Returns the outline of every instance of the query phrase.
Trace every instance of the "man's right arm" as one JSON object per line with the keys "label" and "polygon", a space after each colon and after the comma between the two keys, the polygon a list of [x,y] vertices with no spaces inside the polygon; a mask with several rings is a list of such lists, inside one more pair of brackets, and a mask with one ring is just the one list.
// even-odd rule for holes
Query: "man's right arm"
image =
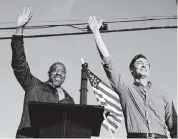
{"label": "man's right arm", "polygon": [[115,91],[116,91],[120,94],[119,95],[123,93],[123,92],[122,88],[123,90],[124,83],[121,77],[121,75],[117,69],[117,68],[109,53],[109,52],[102,38],[99,30],[102,24],[102,20],[100,20],[100,22],[97,21],[95,17],[89,17],[88,23],[89,23],[90,28],[92,31],[94,35],[95,40],[97,47],[98,50],[101,58],[103,62],[103,66],[107,76],[110,81],[111,84]]}
{"label": "man's right arm", "polygon": [[24,90],[26,91],[28,87],[28,86],[30,83],[33,76],[31,75],[30,70],[30,69],[27,62],[26,61],[26,56],[24,50],[23,36],[17,35],[13,35],[12,38],[11,46],[12,50],[12,61],[11,65],[13,69],[15,75],[18,81],[21,85]]}
{"label": "man's right arm", "polygon": [[24,10],[22,14],[19,11],[19,17],[17,23],[17,27],[16,32],[12,37],[11,47],[12,49],[12,61],[11,65],[13,69],[15,75],[18,81],[26,92],[27,88],[28,90],[28,86],[36,82],[38,80],[31,74],[29,66],[26,60],[26,57],[24,49],[23,34],[23,30],[25,26],[29,21],[31,17],[30,13],[31,11],[31,9],[29,7],[26,12],[24,7]]}

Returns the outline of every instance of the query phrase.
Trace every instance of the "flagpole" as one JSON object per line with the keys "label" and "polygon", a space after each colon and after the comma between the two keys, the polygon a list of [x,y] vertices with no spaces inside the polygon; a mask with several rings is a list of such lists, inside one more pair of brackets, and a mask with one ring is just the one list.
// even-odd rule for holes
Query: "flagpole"
{"label": "flagpole", "polygon": [[81,63],[84,64],[84,61],[81,57]]}
{"label": "flagpole", "polygon": [[[106,121],[106,123],[108,127],[110,133],[112,137],[112,139],[114,139],[114,136],[109,126],[105,113],[103,113],[104,118]],[[81,63],[84,64],[86,63],[84,61],[81,57]]]}
{"label": "flagpole", "polygon": [[105,113],[103,114],[105,121],[106,119],[106,123],[107,125],[109,130],[112,137],[112,139],[114,139],[114,136],[109,126]]}

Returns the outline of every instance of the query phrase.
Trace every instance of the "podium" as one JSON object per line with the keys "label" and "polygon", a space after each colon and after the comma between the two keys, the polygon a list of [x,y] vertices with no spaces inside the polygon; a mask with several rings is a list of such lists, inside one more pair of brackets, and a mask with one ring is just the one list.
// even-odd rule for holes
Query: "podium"
{"label": "podium", "polygon": [[101,125],[103,121],[103,117],[104,107],[100,106],[90,105],[70,104],[48,103],[34,102],[30,102],[28,103],[30,119],[32,128],[33,129],[39,133],[33,137],[40,138],[91,138],[91,136],[99,136],[100,132]]}

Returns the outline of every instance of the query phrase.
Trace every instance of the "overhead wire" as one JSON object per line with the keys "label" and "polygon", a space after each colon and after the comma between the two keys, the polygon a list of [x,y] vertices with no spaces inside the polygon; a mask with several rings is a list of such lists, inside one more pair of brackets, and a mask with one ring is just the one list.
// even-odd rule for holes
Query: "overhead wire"
{"label": "overhead wire", "polygon": [[[173,29],[178,27],[176,26],[156,26],[158,27],[153,27],[137,28],[126,29],[112,30],[107,30],[103,31],[102,29],[101,33],[105,33],[118,32],[123,32],[132,31],[147,30],[163,29]],[[60,36],[64,36],[75,35],[79,35],[92,34],[92,32],[90,31],[86,31],[84,32],[67,33],[53,34],[48,34],[36,35],[32,35],[24,36],[24,38],[34,38],[45,37]],[[11,39],[11,37],[0,37],[0,40],[4,40]]]}
{"label": "overhead wire", "polygon": [[[88,25],[88,23],[73,23],[69,24],[69,23],[67,24],[59,24],[47,25],[49,24],[43,25],[38,25],[26,26],[25,29],[34,29],[51,28],[55,27],[64,26],[71,27],[79,30],[83,32],[66,33],[50,34],[32,35],[24,36],[24,38],[31,38],[42,37],[59,36],[74,35],[78,35],[91,34],[91,32],[87,30],[87,27],[78,27],[84,25]],[[106,24],[122,22],[139,22],[143,21],[158,20],[164,20],[169,19],[167,20],[173,19],[177,19],[177,15],[173,15],[175,16],[150,16],[152,17],[144,16],[140,17],[126,18],[114,18],[117,19],[121,19],[118,21],[119,20],[109,21],[103,22],[104,25],[104,23]],[[159,29],[177,28],[177,24],[176,26],[161,26],[153,27],[135,28],[126,29],[110,30],[101,30],[101,33],[117,32],[132,31],[146,30]],[[10,30],[15,29],[18,27],[2,27],[0,30]],[[71,21],[83,21],[81,20],[62,20],[58,22]],[[0,40],[9,39],[11,39],[11,37],[0,37]],[[45,21],[48,22],[54,22],[52,21]],[[4,23],[0,23],[1,24],[5,24],[5,21]],[[9,22],[7,23],[11,23],[13,22]],[[113,17],[112,19],[114,19]],[[36,22],[38,22],[37,20]]]}
{"label": "overhead wire", "polygon": [[[146,17],[135,17],[131,19],[132,18],[128,19],[130,18],[124,18],[128,20],[123,20],[117,21],[118,20],[111,21],[107,21],[102,23],[112,23],[127,22],[138,22],[143,21],[158,20],[174,19],[177,19],[177,16],[155,16],[148,18],[149,17],[144,18]],[[88,25],[88,23],[72,23],[70,24],[59,24],[47,25],[49,24],[43,25],[37,25],[27,26],[24,28],[29,29],[37,29],[48,28],[52,28],[62,26],[67,26],[75,28],[80,30],[84,30],[87,28],[80,28],[75,26]],[[0,30],[7,30],[16,29],[16,27],[1,27]],[[116,19],[120,19],[122,18],[118,18]],[[64,20],[62,21],[66,21],[68,20]]]}
{"label": "overhead wire", "polygon": [[[115,19],[120,20],[128,20],[135,19],[150,18],[148,19],[153,18],[165,18],[169,19],[177,17],[177,15],[172,15],[174,16],[143,16],[128,18],[117,18],[119,17],[113,18],[107,18],[104,20],[117,20]],[[75,22],[73,21],[77,22],[81,21],[80,22],[86,21],[86,19],[82,19],[78,20],[77,19],[73,20],[54,20],[48,21],[50,20],[38,21],[34,21],[30,23],[50,23],[54,22],[58,23],[63,22]],[[1,24],[12,24],[13,23],[13,24],[17,22],[1,22],[0,23]],[[96,18],[99,19],[103,19],[101,18]]]}

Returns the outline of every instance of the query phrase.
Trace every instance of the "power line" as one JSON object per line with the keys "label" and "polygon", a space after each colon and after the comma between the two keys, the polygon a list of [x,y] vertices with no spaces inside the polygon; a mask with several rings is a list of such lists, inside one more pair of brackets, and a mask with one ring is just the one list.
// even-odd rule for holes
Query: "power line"
{"label": "power line", "polygon": [[128,20],[130,19],[126,20],[117,21],[103,22],[106,23],[111,23],[124,22],[133,22],[146,21],[155,20],[159,20],[172,19],[177,19],[177,17],[175,16],[171,17],[161,18],[154,18],[140,19],[132,19]]}
{"label": "power line", "polygon": [[[107,33],[116,32],[120,32],[135,31],[149,30],[162,29],[173,29],[178,27],[176,26],[160,26],[156,27],[152,27],[138,28],[125,29],[113,30],[109,30],[103,31],[102,29],[101,33]],[[46,37],[61,36],[77,35],[81,35],[92,34],[92,32],[90,31],[85,32],[87,31],[83,32],[68,33],[54,34],[48,34],[34,35],[24,36],[24,38],[33,38]],[[0,37],[0,41],[1,40],[11,39],[11,37]]]}
{"label": "power line", "polygon": [[[149,18],[147,19],[156,18],[173,18],[178,16],[176,15],[172,15],[174,16],[143,16],[128,18],[121,18],[123,17],[119,18],[118,17],[114,18],[107,18],[104,20],[128,20],[141,19],[145,19]],[[49,21],[50,20],[46,21],[45,20],[43,21],[39,21],[29,22],[32,23],[43,23],[41,22],[45,23],[44,22],[48,23],[52,23],[56,22],[54,23],[69,22],[82,22],[87,20],[88,19],[83,19],[77,20],[79,19],[75,19],[73,20],[55,20],[51,21],[53,20]],[[17,22],[0,22],[0,24],[14,24]],[[98,20],[103,18],[97,18]]]}
{"label": "power line", "polygon": [[[177,19],[177,16],[169,16],[165,17],[167,16],[163,17],[165,16],[157,18],[153,17],[148,18],[142,17],[141,19],[131,18],[133,19],[125,18],[128,20],[124,20],[116,21],[116,20],[114,21],[102,22],[108,24],[108,23],[112,23],[127,22],[137,22],[144,21],[148,21],[153,20],[151,21],[156,20],[163,20],[170,19],[168,20],[173,19]],[[49,25],[45,25],[29,26],[24,27],[27,29],[37,29],[46,28],[50,28],[62,26],[66,26],[75,28],[81,30],[85,30],[86,28],[87,27],[81,28],[75,26],[86,25],[88,25],[88,23],[75,23],[71,24],[59,24]],[[0,30],[9,30],[16,29],[16,27],[2,27],[4,28],[0,28]]]}

